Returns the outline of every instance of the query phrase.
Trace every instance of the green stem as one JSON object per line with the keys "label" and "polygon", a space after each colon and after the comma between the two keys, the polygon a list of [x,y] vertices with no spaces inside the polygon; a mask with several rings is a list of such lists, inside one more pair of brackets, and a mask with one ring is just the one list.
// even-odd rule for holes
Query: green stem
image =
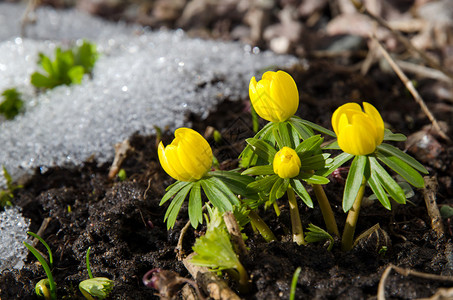
{"label": "green stem", "polygon": [[252,225],[258,230],[261,235],[266,241],[267,242],[269,242],[277,240],[275,236],[268,226],[267,225],[255,211],[251,210],[250,211],[248,216],[250,217]]}
{"label": "green stem", "polygon": [[292,229],[293,233],[293,241],[299,245],[303,244],[304,246],[306,243],[304,239],[302,224],[301,223],[299,211],[294,191],[291,187],[288,187],[287,192],[290,209],[290,213]]}
{"label": "green stem", "polygon": [[89,258],[91,247],[89,247],[87,251],[86,258],[86,263],[88,274],[90,279],[93,279],[93,277],[90,266]]}
{"label": "green stem", "polygon": [[239,290],[240,292],[245,294],[249,292],[250,290],[250,284],[249,277],[246,270],[245,269],[242,264],[239,263],[237,266],[237,269],[239,273]]}
{"label": "green stem", "polygon": [[278,206],[277,202],[275,201],[273,205],[275,212],[278,218],[278,215],[279,217],[281,212],[279,207]]}
{"label": "green stem", "polygon": [[322,185],[318,184],[313,184],[312,186],[314,190],[317,199],[324,219],[328,233],[340,236],[338,228],[333,212]]}
{"label": "green stem", "polygon": [[364,193],[366,185],[366,180],[367,179],[363,178],[362,183],[360,187],[352,207],[349,211],[347,217],[345,225],[341,242],[342,246],[341,246],[343,251],[348,251],[352,249],[355,230],[359,214]]}

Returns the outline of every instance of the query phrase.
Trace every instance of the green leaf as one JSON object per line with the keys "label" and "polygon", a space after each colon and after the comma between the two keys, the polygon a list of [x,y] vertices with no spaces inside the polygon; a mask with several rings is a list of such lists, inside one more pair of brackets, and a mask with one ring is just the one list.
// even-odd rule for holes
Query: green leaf
{"label": "green leaf", "polygon": [[209,181],[213,182],[218,190],[223,192],[224,194],[228,199],[231,205],[239,205],[240,203],[239,199],[238,199],[237,195],[234,194],[223,181],[218,178],[214,177],[212,177],[208,179]]}
{"label": "green leaf", "polygon": [[325,167],[327,167],[326,169],[322,169],[315,172],[316,175],[325,176],[327,176],[340,167],[349,160],[354,157],[354,155],[344,152],[337,156],[336,156],[330,164]]}
{"label": "green leaf", "polygon": [[[287,189],[289,182],[290,181],[279,177],[275,182],[274,185],[273,185],[269,195],[269,201],[270,203],[274,203],[275,201],[283,196]],[[286,184],[286,189],[285,187]]]}
{"label": "green leaf", "polygon": [[447,219],[453,217],[453,207],[448,205],[444,205],[440,207],[440,213],[443,219]]}
{"label": "green leaf", "polygon": [[31,76],[31,84],[38,88],[52,88],[58,85],[58,83],[55,79],[51,78],[49,78],[38,72],[34,72]]}
{"label": "green leaf", "polygon": [[279,124],[278,122],[277,133],[281,139],[282,142],[284,146],[294,149],[294,145],[295,143],[292,139],[292,134],[289,127],[291,126],[286,122],[280,122]]}
{"label": "green leaf", "polygon": [[16,88],[11,88],[3,91],[1,95],[5,98],[4,99],[0,104],[0,113],[2,114],[9,120],[13,119],[15,116],[19,114],[23,106],[23,100],[21,99],[21,95],[17,90]]}
{"label": "green leaf", "polygon": [[224,183],[226,184],[231,191],[235,194],[250,197],[254,194],[250,194],[250,192],[247,188],[247,185],[254,181],[254,178],[250,176],[242,175],[238,173],[233,170],[229,171],[216,170],[209,172],[209,174],[220,179]]}
{"label": "green leaf", "polygon": [[295,117],[291,117],[288,121],[289,123],[303,140],[305,140],[309,138],[314,135],[313,131],[302,123],[301,123],[299,118]]}
{"label": "green leaf", "polygon": [[275,155],[277,151],[274,147],[267,142],[263,140],[261,140],[254,138],[250,138],[245,141],[251,146],[252,150],[257,156],[270,163],[272,163]]}
{"label": "green leaf", "polygon": [[327,141],[327,144],[323,146],[322,145],[322,149],[327,150],[341,150],[341,149],[338,144],[338,142],[336,139],[334,140]]}
{"label": "green leaf", "polygon": [[384,136],[384,141],[406,141],[407,139],[408,138],[404,135],[399,133],[397,134],[392,133],[389,129],[385,129]]}
{"label": "green leaf", "polygon": [[309,243],[317,242],[321,242],[329,240],[330,244],[327,249],[330,252],[334,244],[334,240],[332,236],[327,232],[323,229],[313,224],[309,224],[307,231],[305,235],[305,240]]}
{"label": "green leaf", "polygon": [[323,153],[325,154],[320,154],[308,157],[300,157],[301,162],[301,166],[300,170],[307,171],[312,170],[316,170],[324,168],[326,164],[327,159],[330,157],[330,153]]}
{"label": "green leaf", "polygon": [[218,270],[231,269],[237,268],[240,263],[238,258],[234,251],[228,235],[224,229],[216,227],[209,231],[203,236],[197,239],[193,247],[193,251],[196,253],[190,260],[192,264],[213,268]]}
{"label": "green leaf", "polygon": [[295,151],[302,156],[310,156],[315,153],[317,153],[321,151],[320,146],[322,143],[324,139],[319,135],[315,135],[305,140],[296,147]]}
{"label": "green leaf", "polygon": [[86,73],[91,73],[95,63],[98,58],[99,54],[96,49],[95,45],[87,41],[83,41],[83,44],[74,50],[75,54],[75,64],[81,66],[85,69]]}
{"label": "green leaf", "polygon": [[200,183],[195,181],[189,195],[188,212],[190,221],[192,225],[195,230],[198,226],[199,223],[200,225],[203,221],[201,191]]}
{"label": "green leaf", "polygon": [[401,176],[408,182],[414,186],[418,188],[424,188],[424,181],[422,176],[417,171],[400,159],[398,157],[387,154],[377,152],[376,154],[377,158]]}
{"label": "green leaf", "polygon": [[300,180],[294,179],[290,179],[290,185],[293,189],[295,192],[308,207],[313,208],[313,203],[311,198],[309,194],[303,185]]}
{"label": "green leaf", "polygon": [[169,206],[164,217],[164,221],[167,221],[167,229],[173,228],[176,221],[177,216],[186,197],[191,188],[192,188],[193,184],[189,184],[185,186],[175,195],[175,196]]}
{"label": "green leaf", "polygon": [[233,207],[232,202],[231,195],[235,198],[237,202],[239,202],[234,194],[228,195],[225,194],[224,191],[218,188],[217,185],[218,182],[211,180],[216,177],[210,177],[212,178],[199,180],[203,189],[208,199],[214,207],[218,208],[220,212],[228,211],[232,211]]}
{"label": "green leaf", "polygon": [[279,176],[274,174],[274,175],[267,176],[263,178],[258,179],[247,186],[247,188],[257,192],[263,192],[268,193],[274,184],[275,182],[279,177]]}
{"label": "green leaf", "polygon": [[343,208],[344,212],[348,212],[353,205],[363,180],[364,176],[365,168],[367,164],[368,160],[366,156],[361,155],[355,157],[351,165],[344,189],[343,200]]}
{"label": "green leaf", "polygon": [[394,156],[398,158],[415,169],[424,174],[428,174],[429,173],[424,166],[415,159],[409,155],[405,153],[399,149],[389,144],[387,144],[383,143],[377,147],[378,151],[376,152],[380,153],[387,154]]}
{"label": "green leaf", "polygon": [[240,174],[244,175],[269,175],[274,174],[273,165],[265,165],[263,166],[256,166],[249,168],[245,170]]}
{"label": "green leaf", "polygon": [[330,181],[328,178],[310,173],[304,172],[302,172],[296,177],[310,184],[326,184],[330,182]]}
{"label": "green leaf", "polygon": [[404,191],[379,163],[375,158],[370,156],[369,159],[371,166],[371,172],[376,174],[376,178],[384,188],[386,191],[397,203],[404,204],[406,203],[406,199]]}
{"label": "green leaf", "polygon": [[297,120],[304,125],[314,130],[327,135],[334,137],[336,137],[336,134],[332,131],[325,128],[312,122],[302,119]]}
{"label": "green leaf", "polygon": [[377,198],[380,202],[386,209],[391,210],[391,204],[389,199],[377,176],[375,172],[371,171],[371,174],[369,180],[368,178],[368,183],[370,186],[373,192],[376,196]]}
{"label": "green leaf", "polygon": [[70,68],[67,74],[68,74],[72,84],[80,84],[82,81],[83,76],[85,72],[84,68],[81,66],[75,66],[71,68]]}
{"label": "green leaf", "polygon": [[190,182],[176,181],[176,182],[168,187],[167,187],[166,191],[167,190],[166,194],[164,195],[159,204],[160,207],[162,205],[167,201],[174,195],[187,185],[191,183]]}

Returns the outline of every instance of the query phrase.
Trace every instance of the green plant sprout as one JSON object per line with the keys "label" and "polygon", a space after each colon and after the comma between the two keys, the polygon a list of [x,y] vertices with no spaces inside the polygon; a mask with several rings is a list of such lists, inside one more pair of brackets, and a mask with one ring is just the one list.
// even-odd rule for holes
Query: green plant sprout
{"label": "green plant sprout", "polygon": [[[212,150],[208,143],[200,134],[193,130],[188,128],[180,128],[175,131],[175,138],[171,144],[164,147],[161,141],[158,148],[159,159],[164,171],[178,181],[166,188],[166,193],[159,204],[162,205],[173,197],[172,201],[167,210],[164,218],[167,222],[167,228],[173,228],[178,214],[185,198],[189,195],[188,212],[190,221],[193,227],[197,228],[198,224],[202,223],[202,205],[201,190],[203,190],[205,195],[212,204],[222,212],[227,211],[232,211],[234,205],[239,205],[239,199],[219,177],[224,173],[209,173],[213,163],[213,159]],[[246,176],[241,180],[247,180]]]}
{"label": "green plant sprout", "polygon": [[347,251],[352,248],[355,229],[367,182],[377,198],[386,209],[392,209],[388,194],[399,204],[406,204],[406,196],[404,191],[401,187],[387,172],[381,165],[379,161],[397,173],[412,185],[418,188],[424,188],[424,181],[419,172],[427,175],[428,172],[420,163],[410,156],[393,146],[382,142],[388,140],[405,140],[405,136],[392,134],[384,129],[384,123],[379,113],[371,104],[363,102],[364,111],[358,103],[348,103],[341,106],[335,111],[332,117],[332,126],[337,136],[338,145],[346,154],[343,163],[354,157],[346,181],[343,197],[343,210],[348,213],[342,239],[342,250]]}
{"label": "green plant sprout", "polygon": [[293,275],[291,284],[290,295],[289,300],[293,300],[295,299],[297,283],[301,271],[301,267],[298,267],[295,271]]}
{"label": "green plant sprout", "polygon": [[38,260],[41,264],[47,276],[47,279],[40,280],[35,287],[35,291],[37,295],[46,299],[47,300],[57,300],[56,291],[56,285],[52,275],[51,269],[53,264],[53,258],[52,253],[49,246],[41,237],[36,234],[32,232],[28,232],[26,233],[37,239],[44,245],[48,252],[49,258],[49,264],[36,248],[24,241],[23,243],[29,250]]}
{"label": "green plant sprout", "polygon": [[307,231],[305,235],[305,240],[309,243],[320,242],[329,241],[329,244],[327,248],[328,251],[331,251],[333,247],[334,243],[334,238],[327,232],[323,229],[313,224],[309,224]]}
{"label": "green plant sprout", "polygon": [[94,64],[98,57],[98,53],[94,44],[84,41],[80,46],[67,50],[63,51],[60,47],[56,48],[54,53],[55,59],[53,61],[47,56],[42,53],[39,54],[39,59],[38,63],[46,73],[46,75],[39,72],[34,72],[31,76],[31,83],[38,88],[51,89],[57,86],[62,85],[80,84],[85,73],[86,74],[91,74]]}
{"label": "green plant sprout", "polygon": [[7,120],[10,120],[15,118],[20,112],[22,108],[24,103],[22,99],[21,98],[21,93],[18,92],[16,88],[11,88],[3,91],[1,95],[2,95],[4,99],[0,104],[0,114],[3,114]]}
{"label": "green plant sprout", "polygon": [[[302,119],[294,115],[297,110],[299,102],[299,95],[296,84],[290,75],[282,71],[273,72],[269,71],[264,73],[261,80],[257,83],[254,77],[250,80],[249,93],[253,110],[261,117],[269,122],[255,135],[255,139],[268,141],[271,144],[275,144],[282,140],[286,146],[294,149],[300,144],[300,140],[304,140],[314,136],[313,130],[323,133],[330,136],[335,136],[335,133],[323,127],[308,121]],[[327,228],[329,232],[338,236],[339,232],[330,204],[321,185],[314,182],[312,185],[322,213]],[[240,156],[240,166],[247,169],[251,166],[263,164],[251,145],[247,145]]]}
{"label": "green plant sprout", "polygon": [[89,257],[91,247],[89,247],[87,251],[86,258],[86,263],[89,279],[83,281],[79,283],[79,289],[87,300],[93,300],[97,299],[102,300],[108,297],[109,294],[112,290],[114,285],[113,281],[105,277],[93,277],[90,266]]}
{"label": "green plant sprout", "polygon": [[6,190],[4,190],[0,191],[0,207],[11,206],[12,206],[12,201],[14,198],[14,192],[18,189],[22,188],[24,186],[20,185],[14,185],[11,176],[4,166],[2,166],[3,174],[3,175],[6,180]]}
{"label": "green plant sprout", "polygon": [[[258,176],[256,180],[248,185],[249,188],[259,193],[267,206],[275,204],[276,200],[280,198],[287,192],[290,207],[290,211],[293,234],[293,240],[299,244],[305,244],[301,222],[298,207],[295,196],[296,193],[308,207],[313,208],[313,203],[310,196],[301,181],[304,181],[310,184],[327,184],[330,180],[321,176],[315,175],[312,171],[325,168],[326,163],[330,162],[329,158],[330,154],[320,154],[320,146],[324,139],[318,135],[310,137],[301,143],[294,150],[286,145],[291,145],[287,134],[281,134],[277,131],[275,135],[277,137],[277,144],[280,150],[275,149],[270,143],[259,139],[253,138],[246,140],[256,155],[263,161],[267,161],[267,165],[257,165],[249,168],[242,172],[242,175],[253,175]],[[281,132],[288,133],[287,131],[282,130]]]}
{"label": "green plant sprout", "polygon": [[247,272],[241,263],[236,253],[235,253],[221,213],[217,208],[212,209],[208,205],[209,219],[206,215],[207,230],[205,235],[197,239],[193,247],[193,251],[196,253],[191,259],[191,263],[196,265],[205,266],[217,271],[225,271],[238,282],[240,292],[245,293],[250,290],[250,284]]}

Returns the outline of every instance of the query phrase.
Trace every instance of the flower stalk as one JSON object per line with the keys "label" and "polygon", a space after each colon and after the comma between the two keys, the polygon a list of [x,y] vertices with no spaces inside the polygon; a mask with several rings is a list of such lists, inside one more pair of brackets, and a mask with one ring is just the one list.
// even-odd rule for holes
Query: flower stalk
{"label": "flower stalk", "polygon": [[266,242],[269,242],[277,240],[274,234],[270,229],[268,226],[256,212],[252,210],[250,210],[248,215],[252,224],[259,232]]}
{"label": "flower stalk", "polygon": [[301,223],[299,211],[294,191],[291,187],[288,187],[287,192],[288,199],[290,208],[290,213],[291,221],[293,236],[293,241],[297,243],[299,245],[306,245],[306,243],[304,237],[303,228]]}
{"label": "flower stalk", "polygon": [[366,182],[365,176],[362,180],[362,183],[360,187],[352,207],[349,211],[347,217],[345,225],[341,242],[341,247],[343,251],[348,251],[352,249],[353,245],[353,240],[356,226],[364,194],[367,180]]}
{"label": "flower stalk", "polygon": [[335,235],[340,236],[338,228],[333,212],[322,185],[318,184],[313,184],[312,186],[320,208],[326,225],[327,230],[330,234],[334,234]]}

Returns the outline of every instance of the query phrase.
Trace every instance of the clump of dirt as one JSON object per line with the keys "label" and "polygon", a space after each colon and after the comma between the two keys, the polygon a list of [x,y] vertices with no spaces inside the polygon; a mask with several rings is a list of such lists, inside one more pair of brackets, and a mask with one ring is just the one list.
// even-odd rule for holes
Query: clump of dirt
{"label": "clump of dirt", "polygon": [[[175,249],[180,231],[187,221],[187,206],[183,205],[174,229],[168,230],[162,220],[167,206],[160,207],[159,203],[165,189],[173,180],[160,169],[156,153],[156,136],[135,136],[130,139],[132,148],[123,165],[127,177],[125,181],[107,179],[109,165],[99,165],[94,161],[87,161],[82,167],[38,169],[35,174],[15,196],[15,204],[21,207],[24,215],[31,219],[31,231],[37,232],[45,218],[51,218],[42,235],[54,253],[54,274],[60,299],[82,299],[77,284],[88,277],[85,265],[86,250],[91,247],[91,267],[94,275],[107,277],[116,282],[110,299],[157,299],[156,291],[142,285],[142,276],[150,269],[159,268],[176,272],[181,276],[189,276],[182,263],[176,259]],[[428,273],[453,275],[450,223],[446,220],[446,232],[440,239],[431,228],[431,221],[426,211],[422,191],[415,191],[415,195],[407,205],[393,205],[393,211],[388,211],[378,203],[370,203],[361,210],[356,233],[360,233],[379,223],[381,229],[363,240],[351,252],[343,253],[335,246],[331,252],[322,243],[298,246],[290,241],[290,219],[286,199],[279,201],[282,214],[277,218],[272,210],[258,212],[278,237],[279,241],[267,243],[248,226],[245,230],[250,251],[244,262],[252,281],[252,293],[242,296],[247,299],[288,299],[292,276],[297,267],[303,268],[297,283],[296,295],[298,299],[363,299],[375,297],[384,268],[391,264]],[[375,105],[392,128],[407,134],[420,130],[427,121],[395,78],[374,69],[366,79],[351,70],[336,68],[334,62],[319,60],[312,63],[308,69],[297,67],[287,71],[295,77],[301,92],[301,104],[297,115],[329,128],[331,112],[347,100],[365,100]],[[223,141],[217,144],[208,133],[208,138],[223,169],[230,169],[237,166],[237,156],[244,145],[244,139],[252,135],[250,114],[245,98],[243,102],[225,102],[206,120],[199,120],[194,116],[188,116],[196,130],[202,133],[210,126],[222,132]],[[26,265],[22,270],[4,271],[0,279],[0,298],[5,299],[34,299],[34,284],[46,275],[33,256],[29,255]],[[448,286],[446,282],[391,273],[385,288],[387,297],[402,299],[429,297],[442,287]],[[326,190],[341,230],[346,216],[341,209],[341,192],[345,183],[341,177],[333,177]],[[427,164],[431,176],[438,176],[439,192],[436,197],[439,205],[447,204],[451,198],[451,177],[447,170]],[[310,209],[299,203],[304,229],[311,223],[323,226],[323,220],[319,208]],[[189,228],[183,244],[184,251],[189,254],[196,236],[202,233],[202,226],[199,231]],[[446,165],[452,162],[452,147],[439,139]],[[162,137],[167,144],[173,138],[169,132]],[[407,115],[414,121],[408,126]],[[37,248],[45,253],[40,244]]]}

